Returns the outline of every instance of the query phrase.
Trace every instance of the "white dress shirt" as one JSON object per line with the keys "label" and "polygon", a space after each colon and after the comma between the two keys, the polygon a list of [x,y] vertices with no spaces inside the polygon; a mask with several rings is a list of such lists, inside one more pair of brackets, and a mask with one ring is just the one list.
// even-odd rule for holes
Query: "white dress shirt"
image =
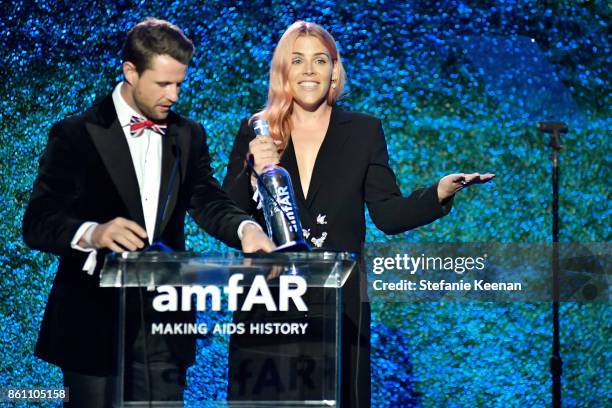
{"label": "white dress shirt", "polygon": [[153,239],[157,215],[161,176],[162,148],[162,135],[150,129],[146,129],[138,138],[130,135],[130,121],[132,116],[143,117],[128,105],[120,94],[121,83],[115,88],[112,96],[117,115],[129,148],[138,182],[146,230],[150,244]]}

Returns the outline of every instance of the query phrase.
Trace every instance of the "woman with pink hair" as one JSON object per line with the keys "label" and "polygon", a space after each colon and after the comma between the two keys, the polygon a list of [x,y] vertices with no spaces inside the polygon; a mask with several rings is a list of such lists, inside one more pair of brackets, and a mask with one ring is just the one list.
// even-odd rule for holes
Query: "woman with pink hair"
{"label": "woman with pink hair", "polygon": [[[334,39],[325,29],[314,23],[299,21],[290,26],[282,36],[274,52],[270,70],[268,101],[264,109],[242,122],[232,150],[224,187],[239,206],[254,216],[265,226],[262,215],[253,199],[256,186],[255,177],[245,167],[245,157],[252,154],[255,171],[259,173],[269,164],[279,164],[289,172],[295,191],[304,238],[316,249],[361,253],[366,231],[365,208],[366,204],[374,224],[386,234],[397,234],[434,221],[450,212],[454,194],[468,184],[482,183],[494,178],[492,174],[449,174],[430,187],[417,190],[407,197],[402,196],[394,174],[388,163],[387,147],[380,120],[374,117],[341,109],[334,104],[342,94],[346,80],[344,68]],[[353,272],[343,289],[342,362],[342,384],[341,395],[343,407],[370,407],[370,307],[365,298],[366,277],[362,270]],[[249,123],[256,118],[268,120],[271,137],[255,137]]]}

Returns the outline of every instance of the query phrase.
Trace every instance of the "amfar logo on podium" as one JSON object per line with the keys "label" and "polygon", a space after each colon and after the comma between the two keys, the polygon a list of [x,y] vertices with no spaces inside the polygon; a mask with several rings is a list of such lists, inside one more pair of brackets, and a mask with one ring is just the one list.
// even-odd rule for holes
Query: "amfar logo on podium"
{"label": "amfar logo on podium", "polygon": [[[279,302],[278,307],[263,275],[259,275],[254,278],[248,291],[246,298],[238,310],[238,296],[244,292],[244,288],[238,284],[244,279],[244,274],[235,274],[229,277],[228,285],[223,288],[223,292],[228,295],[228,311],[234,311],[239,310],[244,311],[250,311],[254,305],[260,304],[265,306],[268,311],[288,311],[290,298],[299,311],[308,311],[308,308],[302,298],[307,289],[307,284],[304,278],[299,276],[280,275],[279,280]],[[206,298],[210,297],[213,311],[221,311],[221,291],[219,287],[213,285],[205,286],[196,285],[181,287],[180,311],[190,311],[192,307],[192,296],[195,295],[197,312],[206,310]],[[174,312],[179,310],[179,302],[178,289],[169,285],[161,285],[156,290],[159,294],[153,299],[153,308],[159,312]]]}

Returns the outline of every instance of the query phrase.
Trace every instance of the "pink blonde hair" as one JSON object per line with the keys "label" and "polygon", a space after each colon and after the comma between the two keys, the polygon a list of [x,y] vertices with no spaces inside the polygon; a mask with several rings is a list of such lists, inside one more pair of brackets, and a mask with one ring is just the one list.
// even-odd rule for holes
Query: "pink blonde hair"
{"label": "pink blonde hair", "polygon": [[284,33],[276,46],[272,59],[270,70],[268,100],[264,109],[252,116],[251,121],[261,116],[268,121],[271,135],[274,139],[282,141],[279,150],[285,150],[292,129],[291,120],[293,97],[288,79],[291,62],[291,58],[294,44],[297,38],[303,36],[311,36],[319,39],[330,54],[333,63],[337,65],[339,74],[335,84],[335,88],[330,87],[326,101],[330,106],[341,96],[346,82],[346,76],[335,41],[329,32],[319,25],[311,22],[297,21],[290,26]]}

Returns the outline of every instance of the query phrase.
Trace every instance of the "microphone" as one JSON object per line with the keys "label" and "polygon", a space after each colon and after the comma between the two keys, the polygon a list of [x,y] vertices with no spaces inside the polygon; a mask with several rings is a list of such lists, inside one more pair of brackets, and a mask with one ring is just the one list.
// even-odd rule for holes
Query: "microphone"
{"label": "microphone", "polygon": [[568,128],[566,124],[562,122],[550,121],[543,122],[538,122],[537,126],[539,131],[546,133],[561,133],[563,134],[568,132]]}
{"label": "microphone", "polygon": [[545,121],[543,122],[538,122],[537,125],[538,130],[544,133],[552,134],[551,135],[549,146],[553,148],[553,150],[558,151],[562,149],[560,134],[564,134],[568,132],[568,127],[564,122],[550,121]]}

